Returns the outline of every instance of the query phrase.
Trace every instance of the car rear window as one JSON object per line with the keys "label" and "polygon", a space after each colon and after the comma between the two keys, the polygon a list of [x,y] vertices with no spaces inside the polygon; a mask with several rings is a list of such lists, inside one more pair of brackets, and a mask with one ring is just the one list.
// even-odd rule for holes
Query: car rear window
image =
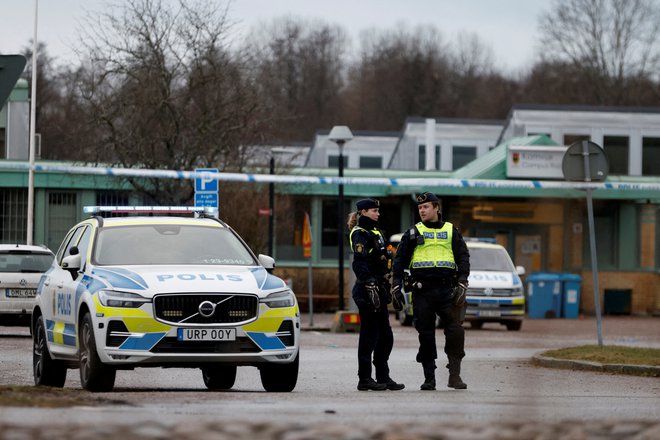
{"label": "car rear window", "polygon": [[184,265],[188,264],[211,265],[257,265],[256,261],[249,250],[230,230],[226,228],[171,224],[161,224],[157,225],[131,225],[102,228],[98,233],[93,253],[94,262],[99,265]]}
{"label": "car rear window", "polygon": [[491,248],[469,247],[470,261],[470,271],[489,271],[510,272],[515,271],[515,269],[508,254],[504,248]]}
{"label": "car rear window", "polygon": [[30,251],[17,250],[15,251],[0,251],[0,272],[5,273],[38,273],[45,272],[50,267],[54,257],[51,253],[41,253]]}

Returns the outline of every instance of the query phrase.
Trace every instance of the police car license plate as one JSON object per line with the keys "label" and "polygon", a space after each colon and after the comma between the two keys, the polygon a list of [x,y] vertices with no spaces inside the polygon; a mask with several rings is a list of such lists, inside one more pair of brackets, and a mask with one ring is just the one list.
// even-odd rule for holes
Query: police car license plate
{"label": "police car license plate", "polygon": [[479,312],[479,316],[482,317],[499,317],[501,316],[501,312],[498,310],[482,310]]}
{"label": "police car license plate", "polygon": [[177,331],[177,340],[182,341],[236,341],[236,329],[234,328],[219,329],[179,328]]}
{"label": "police car license plate", "polygon": [[6,289],[6,295],[7,297],[18,298],[34,298],[36,295],[36,289],[13,289],[9,288],[11,289]]}

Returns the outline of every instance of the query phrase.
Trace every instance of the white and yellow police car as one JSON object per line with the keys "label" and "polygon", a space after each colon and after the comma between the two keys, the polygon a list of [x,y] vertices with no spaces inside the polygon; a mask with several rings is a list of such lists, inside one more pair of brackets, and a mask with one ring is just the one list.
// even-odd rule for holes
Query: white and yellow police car
{"label": "white and yellow police car", "polygon": [[[116,370],[140,367],[169,367],[200,368],[205,385],[214,390],[230,389],[234,384],[238,365],[259,367],[263,387],[268,391],[292,391],[298,382],[300,319],[296,296],[283,281],[271,274],[275,260],[262,254],[256,257],[235,231],[222,221],[204,215],[193,217],[157,215],[196,211],[196,208],[98,207],[84,209],[94,215],[73,227],[65,237],[49,270],[43,275],[37,290],[36,305],[32,314],[33,346],[33,368],[35,385],[63,387],[68,368],[79,368],[82,387],[91,391],[110,391],[114,386]],[[141,213],[152,215],[104,218],[95,214],[102,210]]]}

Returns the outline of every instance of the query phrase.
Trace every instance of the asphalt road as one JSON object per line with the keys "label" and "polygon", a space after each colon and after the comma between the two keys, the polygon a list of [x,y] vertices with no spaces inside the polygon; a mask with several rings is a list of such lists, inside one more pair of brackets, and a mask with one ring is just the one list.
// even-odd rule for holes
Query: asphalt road
{"label": "asphalt road", "polygon": [[[560,427],[575,422],[629,426],[632,421],[660,433],[660,382],[657,378],[550,369],[532,366],[529,361],[532,355],[549,349],[597,342],[595,320],[526,320],[520,332],[512,332],[494,324],[487,325],[481,330],[466,330],[466,358],[463,364],[463,377],[469,388],[464,391],[444,388],[447,375],[441,359],[437,375],[439,389],[434,392],[419,391],[423,379],[421,367],[414,362],[417,345],[416,330],[391,322],[395,332],[395,346],[390,361],[391,377],[407,385],[404,391],[357,392],[356,359],[357,333],[333,333],[306,328],[301,337],[301,365],[298,385],[293,393],[267,393],[262,390],[257,369],[248,367],[239,368],[235,388],[228,392],[206,391],[199,370],[175,369],[140,369],[118,372],[115,391],[101,396],[110,403],[96,406],[52,409],[13,407],[0,407],[0,425],[17,427],[118,426],[148,426],[155,423],[162,432],[192,423],[198,426],[221,423],[225,426],[253,426],[258,423],[273,426],[331,426],[351,432],[368,432],[385,427],[429,427],[444,423],[459,426],[500,426],[504,424]],[[31,358],[31,340],[25,328],[0,327],[0,385],[32,385]],[[605,317],[603,323],[604,344],[660,348],[660,319],[647,317]],[[65,388],[81,389],[77,370],[69,370]],[[330,316],[316,316],[315,321],[320,328],[329,325]],[[438,338],[442,349],[442,330],[438,330]],[[309,319],[304,317],[304,330]]]}

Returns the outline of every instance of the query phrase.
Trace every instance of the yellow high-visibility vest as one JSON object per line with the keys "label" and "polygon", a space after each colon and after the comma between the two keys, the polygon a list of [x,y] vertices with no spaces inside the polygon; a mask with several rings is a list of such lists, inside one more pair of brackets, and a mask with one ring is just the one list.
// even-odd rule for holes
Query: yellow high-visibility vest
{"label": "yellow high-visibility vest", "polygon": [[456,269],[456,265],[452,248],[453,226],[450,222],[445,222],[442,228],[428,228],[421,222],[414,226],[422,237],[424,237],[424,243],[416,245],[409,267],[412,269],[420,269],[437,267],[451,269]]}

